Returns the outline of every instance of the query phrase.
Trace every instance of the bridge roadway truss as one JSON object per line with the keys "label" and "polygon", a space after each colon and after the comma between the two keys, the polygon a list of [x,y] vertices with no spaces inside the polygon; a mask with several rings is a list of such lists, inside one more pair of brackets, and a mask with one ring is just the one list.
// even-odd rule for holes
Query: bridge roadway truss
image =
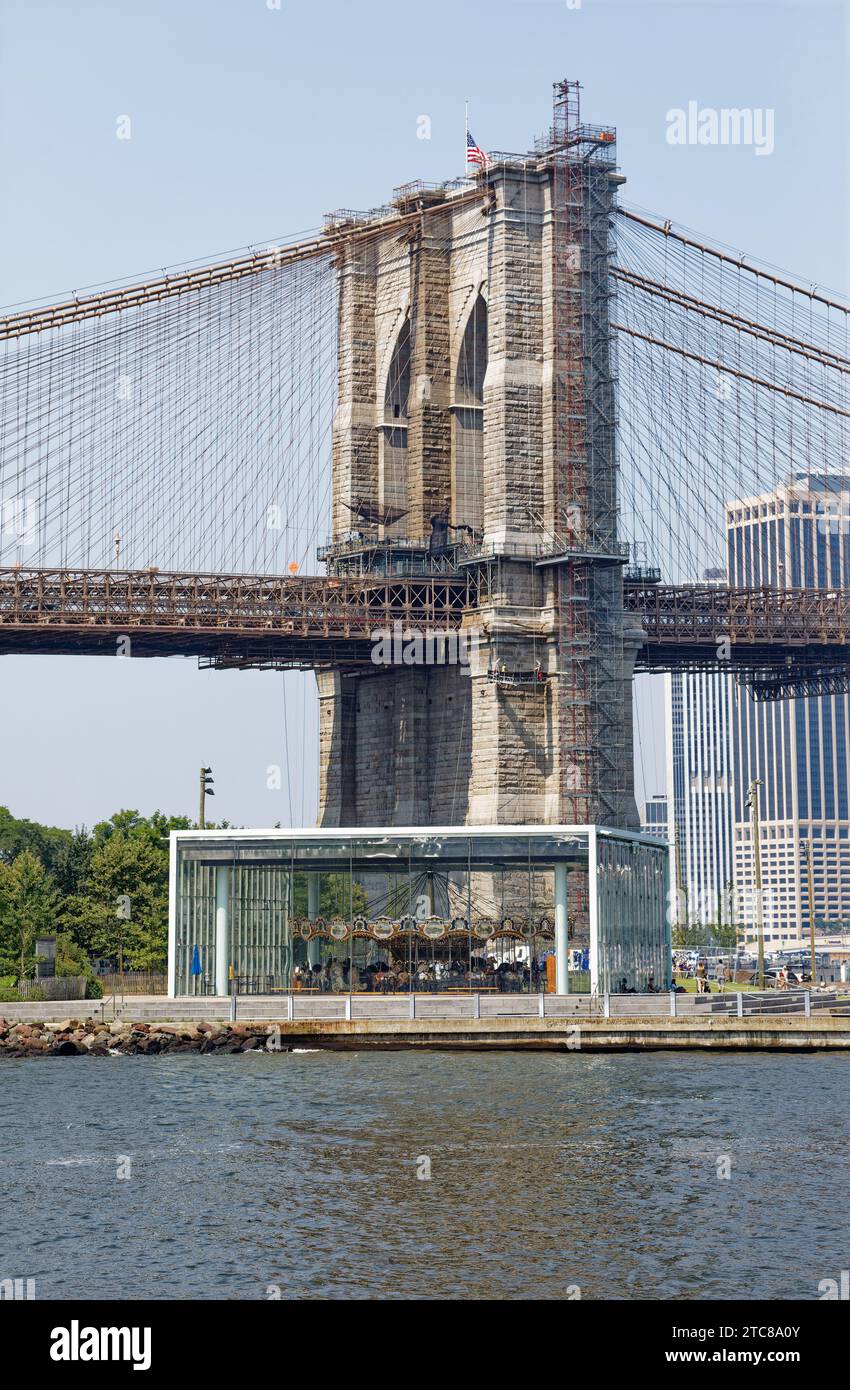
{"label": "bridge roadway truss", "polygon": [[[375,636],[401,623],[403,632],[424,634],[474,629],[479,586],[475,570],[391,579],[374,574],[363,578],[202,575],[144,571],[33,570],[0,568],[0,653],[126,655],[141,657],[197,656],[202,664],[218,668],[315,669],[372,664]],[[713,586],[625,585],[624,611],[639,622],[646,636],[635,669],[645,672],[714,670],[732,673],[761,699],[823,693],[850,687],[850,595],[847,591],[742,589]]]}

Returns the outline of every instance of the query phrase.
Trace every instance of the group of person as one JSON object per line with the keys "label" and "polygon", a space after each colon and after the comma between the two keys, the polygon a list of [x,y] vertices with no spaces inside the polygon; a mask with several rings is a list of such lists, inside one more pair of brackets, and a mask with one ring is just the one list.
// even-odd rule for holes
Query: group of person
{"label": "group of person", "polygon": [[[695,965],[687,958],[674,958],[673,965],[674,973],[686,978],[693,978],[695,982],[695,993],[700,994],[711,994],[711,986],[708,976],[708,968],[706,960],[699,960]],[[717,960],[714,971],[714,977],[719,993],[724,993],[727,981],[727,968],[724,960]]]}
{"label": "group of person", "polygon": [[649,993],[662,992],[661,987],[656,986],[654,977],[654,973],[650,972],[647,978],[647,982],[640,991],[634,986],[629,984],[628,976],[623,975],[620,980],[618,992],[622,994]]}

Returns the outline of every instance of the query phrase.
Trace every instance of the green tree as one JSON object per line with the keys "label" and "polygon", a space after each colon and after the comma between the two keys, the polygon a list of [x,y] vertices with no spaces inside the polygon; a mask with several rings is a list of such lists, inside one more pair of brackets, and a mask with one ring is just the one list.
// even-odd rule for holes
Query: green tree
{"label": "green tree", "polygon": [[58,890],[64,899],[80,891],[88,873],[93,847],[93,839],[84,827],[74,831],[65,842],[60,845],[52,866],[52,874]]}
{"label": "green tree", "polygon": [[[158,811],[145,818],[134,810],[122,810],[93,828],[84,879],[66,903],[62,921],[74,939],[93,956],[123,956],[124,964],[131,969],[155,969],[163,966],[167,956],[169,830],[189,828],[190,822],[184,817],[167,816]],[[119,898],[130,898],[129,921],[118,916]]]}
{"label": "green tree", "polygon": [[149,817],[142,816],[135,810],[121,810],[113,815],[108,821],[100,822],[95,825],[92,833],[93,849],[117,836],[134,836],[156,844],[168,851],[169,835],[170,830],[191,828],[191,822],[185,817],[167,816],[157,810]]}
{"label": "green tree", "polygon": [[[111,837],[93,850],[88,874],[82,890],[68,901],[63,917],[74,939],[93,956],[117,956],[122,952],[125,965],[132,969],[155,968],[164,960],[167,950],[167,854],[143,836],[120,834]],[[118,913],[119,898],[130,898],[129,920],[120,920]]]}
{"label": "green tree", "polygon": [[678,949],[694,949],[705,946],[707,942],[706,930],[699,922],[676,922],[672,928],[672,945]]}
{"label": "green tree", "polygon": [[34,855],[48,871],[52,872],[55,862],[72,837],[71,832],[63,829],[43,826],[33,821],[15,818],[6,807],[0,806],[0,862],[11,863],[25,850]]}
{"label": "green tree", "polygon": [[35,854],[26,849],[18,853],[11,863],[0,862],[0,973],[15,973],[17,978],[26,978],[32,973],[35,963],[33,948],[36,936],[55,930],[59,900],[51,878]]}
{"label": "green tree", "polygon": [[[352,886],[349,874],[322,874],[320,894],[319,915],[327,919],[338,917],[348,920],[352,907],[354,916],[366,914],[368,906],[368,896],[362,885],[355,879]],[[292,916],[306,918],[308,910],[307,874],[295,874],[294,879]]]}
{"label": "green tree", "polygon": [[73,940],[72,936],[66,932],[62,932],[57,935],[55,966],[55,972],[58,977],[77,976],[92,976],[93,972],[88,954],[83,946]]}
{"label": "green tree", "polygon": [[692,949],[714,947],[732,950],[738,945],[738,930],[733,924],[726,922],[707,924],[702,923],[696,918],[689,923],[676,923],[672,929],[672,945],[678,949]]}

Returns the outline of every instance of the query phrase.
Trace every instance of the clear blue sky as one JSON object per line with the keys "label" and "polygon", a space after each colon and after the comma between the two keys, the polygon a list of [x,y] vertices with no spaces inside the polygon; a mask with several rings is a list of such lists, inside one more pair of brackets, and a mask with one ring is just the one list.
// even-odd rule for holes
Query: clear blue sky
{"label": "clear blue sky", "polygon": [[[585,0],[575,9],[562,0],[433,0],[421,5],[389,0],[323,0],[312,4],[258,0],[6,0],[0,15],[0,154],[4,215],[0,223],[0,302],[15,303],[254,244],[317,226],[326,210],[380,204],[401,181],[462,173],[464,99],[469,97],[471,130],[483,148],[522,149],[549,123],[551,82],[566,75],[582,80],[585,118],[617,125],[626,199],[840,291],[848,286],[848,3],[637,1]],[[0,801],[17,813],[60,825],[92,822],[123,806],[195,815],[197,768],[203,760],[215,767],[216,815],[241,824],[310,823],[315,809],[315,728],[311,676],[199,672],[191,661],[0,658]],[[665,113],[694,99],[703,107],[771,108],[775,113],[775,152],[762,158],[750,148],[670,146]],[[658,731],[645,699],[638,724],[648,793],[661,789]],[[266,768],[286,764],[281,792],[266,790]],[[131,118],[132,140],[116,139],[116,120]],[[417,119],[431,119],[431,140],[417,139]]]}

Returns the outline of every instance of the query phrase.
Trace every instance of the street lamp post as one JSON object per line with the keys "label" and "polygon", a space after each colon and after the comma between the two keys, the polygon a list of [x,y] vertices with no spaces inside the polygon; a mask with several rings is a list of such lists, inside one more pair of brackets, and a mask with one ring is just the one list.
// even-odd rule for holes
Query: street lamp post
{"label": "street lamp post", "polygon": [[763,991],[765,985],[764,960],[764,927],[761,864],[759,812],[759,789],[762,784],[760,780],[753,780],[750,784],[747,804],[751,810],[751,829],[753,844],[756,903],[756,920],[758,940],[758,964],[759,986]]}
{"label": "street lamp post", "polygon": [[[122,1007],[124,1002],[124,938],[125,928],[123,924],[131,920],[131,898],[127,895],[119,895],[117,902],[116,915],[119,921],[118,938],[119,982]],[[114,991],[113,993],[113,1005],[114,1003]]]}
{"label": "street lamp post", "polygon": [[809,907],[810,925],[811,984],[814,988],[816,977],[815,939],[815,913],[812,842],[808,839],[805,843],[805,849],[807,869]]}
{"label": "street lamp post", "polygon": [[199,812],[199,829],[205,829],[205,798],[208,796],[214,796],[212,771],[210,767],[201,766],[200,771],[200,789]]}

